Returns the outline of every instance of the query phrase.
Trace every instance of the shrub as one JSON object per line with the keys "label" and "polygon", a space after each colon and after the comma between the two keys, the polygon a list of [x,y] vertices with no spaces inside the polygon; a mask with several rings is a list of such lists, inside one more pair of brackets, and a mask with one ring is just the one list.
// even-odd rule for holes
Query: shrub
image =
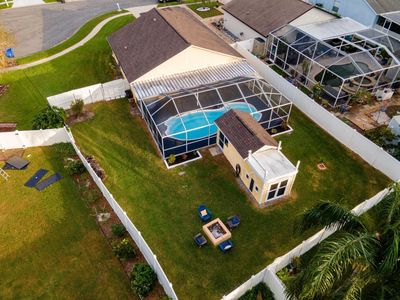
{"label": "shrub", "polygon": [[58,143],[60,144],[56,144],[52,147],[54,147],[56,152],[64,157],[70,157],[76,155],[76,152],[74,148],[71,143]]}
{"label": "shrub", "polygon": [[113,243],[113,251],[116,256],[120,259],[125,259],[134,258],[136,255],[135,251],[129,240],[126,238],[119,242],[117,241]]}
{"label": "shrub", "polygon": [[48,106],[48,107],[40,111],[34,118],[32,125],[34,130],[40,129],[59,128],[64,126],[65,118],[66,118],[65,111],[61,108]]}
{"label": "shrub", "polygon": [[86,169],[83,163],[79,160],[68,160],[65,166],[64,167],[69,175],[78,175],[83,173],[87,170]]}
{"label": "shrub", "polygon": [[97,201],[100,197],[100,191],[96,188],[92,189],[88,188],[87,192],[84,195],[86,201],[90,204],[91,204]]}
{"label": "shrub", "polygon": [[131,274],[131,287],[134,291],[139,297],[146,297],[150,293],[154,286],[157,279],[157,276],[150,266],[146,264],[136,264],[133,268]]}
{"label": "shrub", "polygon": [[389,128],[385,126],[383,126],[367,131],[365,134],[366,137],[376,144],[381,147],[386,148],[386,146],[395,139],[395,135],[393,133]]}
{"label": "shrub", "polygon": [[351,102],[356,102],[356,103],[364,105],[365,104],[372,104],[374,97],[370,91],[363,89],[359,89],[351,98]]}
{"label": "shrub", "polygon": [[254,300],[258,299],[267,300],[273,300],[274,298],[271,291],[268,288],[264,282],[260,282],[260,283],[256,285],[256,286],[249,290],[243,295],[238,299],[241,300]]}
{"label": "shrub", "polygon": [[169,155],[167,160],[170,165],[174,164],[176,160],[176,156],[172,154],[170,155]]}
{"label": "shrub", "polygon": [[121,224],[112,224],[111,226],[111,230],[114,235],[118,237],[120,237],[124,236],[124,235],[126,231],[125,227]]}
{"label": "shrub", "polygon": [[322,101],[321,92],[322,94],[323,89],[322,85],[319,83],[315,84],[312,88],[312,92],[314,100],[318,102]]}
{"label": "shrub", "polygon": [[82,114],[84,106],[84,101],[81,99],[75,99],[71,104],[70,108],[73,114],[73,115],[78,116]]}

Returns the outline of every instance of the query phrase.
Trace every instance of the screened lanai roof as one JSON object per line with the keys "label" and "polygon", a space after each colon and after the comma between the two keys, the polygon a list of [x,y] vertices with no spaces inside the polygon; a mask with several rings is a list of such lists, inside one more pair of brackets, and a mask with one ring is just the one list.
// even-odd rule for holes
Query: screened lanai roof
{"label": "screened lanai roof", "polygon": [[178,92],[166,94],[143,100],[143,103],[150,116],[153,123],[162,137],[171,137],[181,139],[186,139],[183,135],[187,132],[214,126],[215,119],[230,109],[238,109],[249,113],[260,122],[266,117],[264,112],[269,111],[268,119],[272,118],[272,108],[279,108],[287,115],[290,111],[291,102],[265,81],[261,79],[253,77],[238,77],[232,79],[220,81],[210,84],[204,84],[192,89],[186,89]]}
{"label": "screened lanai roof", "polygon": [[133,82],[132,87],[138,99],[143,99],[156,96],[163,94],[175,92],[181,90],[189,89],[197,86],[209,84],[218,81],[229,80],[227,79],[244,76],[254,76],[255,70],[244,60],[221,65],[178,74],[141,81]]}
{"label": "screened lanai roof", "polygon": [[[400,42],[388,35],[374,29],[366,29],[353,31],[343,34],[322,39],[315,37],[301,28],[290,25],[287,25],[275,31],[271,35],[276,37],[300,53],[306,56],[324,68],[327,68],[338,77],[344,79],[370,73],[388,68],[390,66],[381,59],[377,58],[377,54],[385,50],[392,59],[390,67],[396,66],[400,65]],[[346,71],[340,73],[329,67],[339,65],[346,65]],[[320,23],[316,23],[312,26],[325,26]],[[313,30],[308,31],[313,33]]]}
{"label": "screened lanai roof", "polygon": [[[397,12],[392,12],[386,13],[380,14],[387,19],[389,19],[391,21],[400,25],[400,11],[395,11]],[[400,10],[400,5],[399,8]]]}

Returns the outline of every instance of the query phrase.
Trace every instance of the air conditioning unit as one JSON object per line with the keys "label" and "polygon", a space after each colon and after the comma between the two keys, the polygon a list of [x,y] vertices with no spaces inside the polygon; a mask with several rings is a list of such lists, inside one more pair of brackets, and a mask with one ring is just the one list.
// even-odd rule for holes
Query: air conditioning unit
{"label": "air conditioning unit", "polygon": [[265,56],[265,51],[266,41],[262,38],[258,37],[254,39],[253,48],[253,54],[259,57],[261,57]]}

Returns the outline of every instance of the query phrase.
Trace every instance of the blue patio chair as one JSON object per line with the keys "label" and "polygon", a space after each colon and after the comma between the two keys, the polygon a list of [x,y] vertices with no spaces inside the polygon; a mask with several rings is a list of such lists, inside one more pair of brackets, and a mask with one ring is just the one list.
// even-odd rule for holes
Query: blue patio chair
{"label": "blue patio chair", "polygon": [[12,48],[7,48],[5,52],[5,53],[8,58],[12,58],[14,57],[14,53]]}
{"label": "blue patio chair", "polygon": [[225,253],[229,252],[233,246],[233,242],[230,240],[228,240],[223,242],[218,246],[221,251]]}
{"label": "blue patio chair", "polygon": [[212,214],[210,210],[204,205],[203,204],[198,207],[198,215],[200,219],[204,222],[211,220],[212,216]]}
{"label": "blue patio chair", "polygon": [[196,244],[199,248],[207,244],[207,241],[205,237],[200,233],[194,236],[194,240]]}
{"label": "blue patio chair", "polygon": [[227,222],[226,222],[229,229],[231,230],[238,227],[240,223],[240,217],[237,215],[233,215],[235,216],[231,216],[227,218]]}

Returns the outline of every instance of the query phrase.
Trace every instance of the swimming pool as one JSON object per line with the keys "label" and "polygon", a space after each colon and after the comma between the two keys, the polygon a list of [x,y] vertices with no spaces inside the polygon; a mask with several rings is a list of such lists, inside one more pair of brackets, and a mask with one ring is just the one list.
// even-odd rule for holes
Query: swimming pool
{"label": "swimming pool", "polygon": [[[219,109],[208,110],[200,111],[191,112],[181,115],[181,119],[179,116],[170,117],[165,123],[167,127],[165,134],[168,135],[175,135],[170,138],[181,140],[194,140],[208,137],[216,133],[217,129],[214,121],[224,114],[227,110],[224,108]],[[251,104],[248,105],[244,102],[235,102],[237,103],[225,104],[231,109],[235,109],[254,114],[251,116],[258,121],[262,118],[262,113],[255,113],[258,110]],[[185,127],[188,132],[186,138]],[[208,120],[210,122],[211,126],[209,126]],[[207,119],[205,118],[204,114],[206,115]]]}

